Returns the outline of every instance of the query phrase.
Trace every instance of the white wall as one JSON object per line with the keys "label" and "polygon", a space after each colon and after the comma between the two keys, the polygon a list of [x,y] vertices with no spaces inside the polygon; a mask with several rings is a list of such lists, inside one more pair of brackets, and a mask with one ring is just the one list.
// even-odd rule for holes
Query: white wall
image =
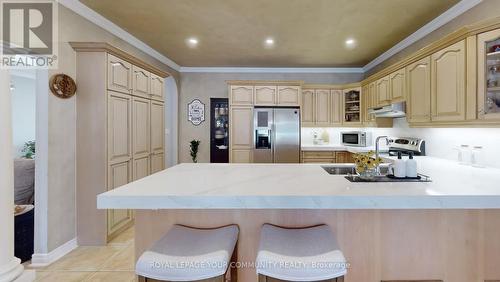
{"label": "white wall", "polygon": [[16,89],[11,91],[12,97],[12,112],[13,134],[14,157],[18,157],[22,155],[21,151],[24,145],[28,141],[35,140],[36,116],[36,111],[35,82],[34,78],[25,77],[16,75],[11,75],[11,81]]}
{"label": "white wall", "polygon": [[178,91],[177,84],[174,78],[170,76],[165,79],[165,146],[165,167],[167,168],[177,164],[178,162],[178,95],[179,95]]}
{"label": "white wall", "polygon": [[500,168],[500,128],[410,128],[405,118],[394,119],[394,128],[303,128],[301,133],[302,135],[302,145],[307,145],[312,144],[312,132],[317,131],[320,135],[323,131],[327,131],[330,138],[330,144],[340,144],[340,132],[354,130],[364,130],[372,133],[372,145],[375,138],[380,135],[384,135],[404,137],[417,137],[426,140],[426,154],[429,156],[453,160],[457,160],[458,151],[454,149],[463,144],[471,146],[483,146],[483,151],[481,155],[481,160],[484,165],[494,167]]}

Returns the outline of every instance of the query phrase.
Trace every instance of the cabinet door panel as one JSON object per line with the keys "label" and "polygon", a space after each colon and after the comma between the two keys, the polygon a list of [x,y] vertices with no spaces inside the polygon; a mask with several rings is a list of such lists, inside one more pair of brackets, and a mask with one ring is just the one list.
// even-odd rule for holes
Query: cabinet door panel
{"label": "cabinet door panel", "polygon": [[342,94],[343,96],[342,90],[331,90],[330,99],[330,121],[332,125],[339,125],[341,124],[343,119],[342,108]]}
{"label": "cabinet door panel", "polygon": [[283,106],[299,106],[300,104],[300,87],[298,86],[278,86],[278,99],[277,104]]}
{"label": "cabinet door panel", "polygon": [[315,110],[316,108],[315,115],[315,121],[316,125],[329,125],[330,121],[330,90],[326,89],[317,89],[315,92],[315,104],[316,102]]}
{"label": "cabinet door panel", "polygon": [[113,163],[127,161],[131,159],[131,141],[132,137],[131,118],[132,117],[131,110],[131,96],[123,94],[117,92],[109,91],[108,98],[108,160]]}
{"label": "cabinet door panel", "polygon": [[150,94],[150,73],[138,67],[134,66],[133,65],[132,78],[132,94],[138,96],[149,98]]}
{"label": "cabinet door panel", "polygon": [[230,88],[230,104],[233,105],[253,105],[254,87],[252,86],[245,86],[231,85]]}
{"label": "cabinet door panel", "polygon": [[141,158],[134,158],[133,163],[133,181],[135,181],[150,175],[150,159],[149,155]]}
{"label": "cabinet door panel", "polygon": [[230,124],[229,122],[231,148],[236,149],[249,149],[253,147],[253,107],[241,107],[235,106],[230,108]]}
{"label": "cabinet door panel", "polygon": [[301,117],[301,124],[304,126],[310,126],[314,125],[314,109],[315,105],[314,100],[314,90],[310,90],[308,89],[302,91],[302,96]]}
{"label": "cabinet door panel", "polygon": [[163,101],[164,99],[164,78],[158,76],[154,74],[151,74],[150,80],[150,90],[151,98],[156,100]]}
{"label": "cabinet door panel", "polygon": [[231,163],[252,163],[252,150],[250,149],[232,149],[231,152]]}
{"label": "cabinet door panel", "polygon": [[390,75],[390,92],[391,102],[399,102],[405,100],[405,91],[406,93],[405,84],[405,69],[402,69],[395,72]]}
{"label": "cabinet door panel", "polygon": [[389,84],[389,78],[387,75],[386,77],[379,79],[376,83],[376,89],[378,100],[378,106],[387,105],[391,103],[390,99]]}
{"label": "cabinet door panel", "polygon": [[108,89],[124,93],[131,93],[132,87],[132,78],[131,80],[132,72],[132,65],[126,61],[116,57],[108,53],[108,64],[107,68],[108,78],[107,77],[108,83]]}
{"label": "cabinet door panel", "polygon": [[133,98],[132,107],[132,131],[133,133],[132,148],[133,158],[149,156],[150,150],[150,100],[146,99],[138,98]]}
{"label": "cabinet door panel", "polygon": [[455,44],[435,53],[431,57],[431,98],[432,120],[439,121],[450,121],[465,120],[465,41],[461,41]]}
{"label": "cabinet door panel", "polygon": [[430,101],[431,97],[430,90],[430,57],[426,57],[406,67],[407,92],[409,103],[407,118],[409,122],[426,122],[430,121]]}
{"label": "cabinet door panel", "polygon": [[255,96],[254,101],[255,105],[264,106],[271,106],[276,104],[276,100],[277,88],[276,86],[255,86]]}
{"label": "cabinet door panel", "polygon": [[164,170],[164,154],[162,153],[156,153],[151,156],[151,174]]}
{"label": "cabinet door panel", "polygon": [[164,126],[164,103],[152,100],[151,103],[151,146],[151,173],[155,173],[164,169],[164,133],[165,135]]}
{"label": "cabinet door panel", "polygon": [[[129,183],[131,179],[130,174],[130,161],[125,161],[127,162],[118,163],[110,165],[108,169],[108,190],[111,190]],[[107,210],[107,228],[108,238],[115,234],[113,233],[119,232],[122,228],[126,226],[132,221],[133,215],[132,210],[117,209]]]}
{"label": "cabinet door panel", "polygon": [[164,147],[164,104],[161,102],[151,101],[151,132],[150,137],[151,135],[151,153],[163,153]]}

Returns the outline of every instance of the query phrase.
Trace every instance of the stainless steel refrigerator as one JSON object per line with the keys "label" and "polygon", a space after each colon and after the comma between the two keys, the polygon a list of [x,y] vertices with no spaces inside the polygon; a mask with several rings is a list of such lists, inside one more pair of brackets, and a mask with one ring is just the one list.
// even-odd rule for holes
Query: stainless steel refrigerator
{"label": "stainless steel refrigerator", "polygon": [[255,163],[300,163],[300,109],[295,107],[256,107],[254,110],[254,138],[253,161]]}

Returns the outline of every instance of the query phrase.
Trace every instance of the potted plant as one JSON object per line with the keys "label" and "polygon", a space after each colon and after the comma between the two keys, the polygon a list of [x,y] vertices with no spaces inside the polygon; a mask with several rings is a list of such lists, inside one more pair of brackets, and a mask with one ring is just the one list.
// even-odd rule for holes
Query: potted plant
{"label": "potted plant", "polygon": [[190,155],[194,163],[197,163],[197,155],[199,147],[199,146],[201,142],[200,140],[194,140],[190,141]]}
{"label": "potted plant", "polygon": [[21,157],[28,159],[33,159],[35,156],[35,149],[36,145],[35,141],[29,141],[25,143],[23,149],[22,148],[23,156]]}

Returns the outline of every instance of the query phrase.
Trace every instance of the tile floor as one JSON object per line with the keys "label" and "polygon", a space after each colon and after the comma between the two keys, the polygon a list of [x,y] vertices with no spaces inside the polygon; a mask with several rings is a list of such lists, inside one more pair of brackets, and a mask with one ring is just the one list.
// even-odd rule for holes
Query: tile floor
{"label": "tile floor", "polygon": [[[36,281],[56,281],[73,282],[82,281],[89,282],[112,281],[127,282],[136,281],[134,270],[134,228],[132,227],[125,231],[107,245],[102,247],[79,247],[49,266],[42,268],[35,268],[36,272]],[[30,268],[28,264],[26,268]]]}

